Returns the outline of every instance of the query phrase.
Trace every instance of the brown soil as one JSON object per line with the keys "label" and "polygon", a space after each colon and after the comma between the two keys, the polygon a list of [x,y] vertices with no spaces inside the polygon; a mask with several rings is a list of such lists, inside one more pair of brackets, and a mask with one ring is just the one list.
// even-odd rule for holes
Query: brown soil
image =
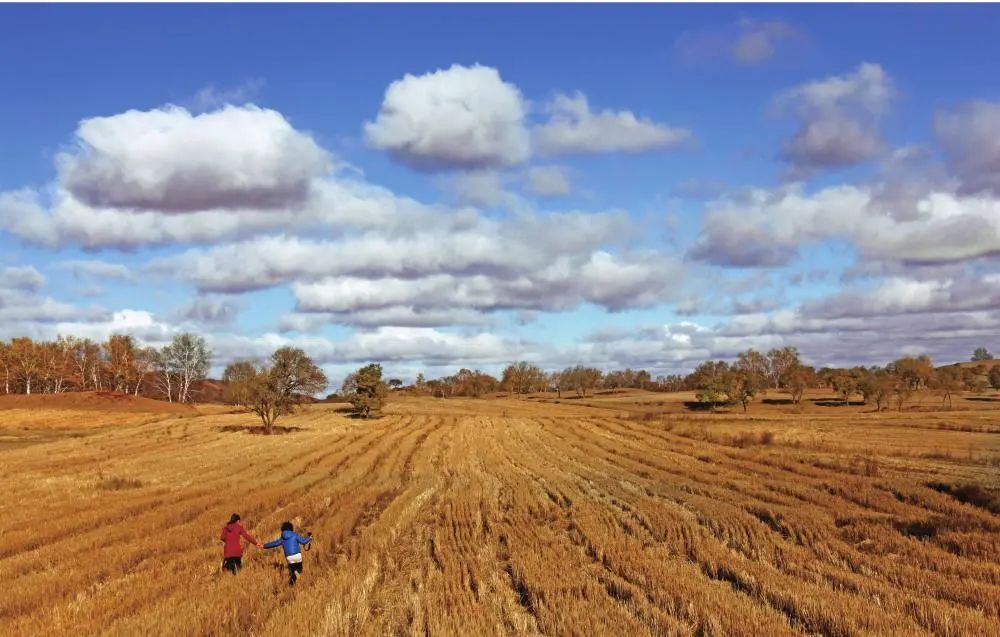
{"label": "brown soil", "polygon": [[46,409],[95,410],[117,412],[189,413],[195,410],[190,406],[112,392],[72,392],[59,394],[13,395],[0,395],[0,410],[21,409]]}

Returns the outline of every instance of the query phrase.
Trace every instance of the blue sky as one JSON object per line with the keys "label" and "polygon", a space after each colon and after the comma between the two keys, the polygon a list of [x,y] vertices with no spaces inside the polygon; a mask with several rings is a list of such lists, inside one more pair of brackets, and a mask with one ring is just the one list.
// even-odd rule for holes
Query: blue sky
{"label": "blue sky", "polygon": [[135,6],[0,6],[0,275],[0,338],[78,331],[96,338],[122,330],[155,344],[186,328],[208,335],[218,364],[292,342],[316,354],[335,378],[360,363],[376,359],[400,376],[449,373],[464,365],[496,371],[504,362],[526,357],[551,368],[585,361],[604,367],[641,366],[663,373],[686,371],[706,357],[729,357],[741,349],[792,344],[816,364],[881,363],[903,354],[926,352],[940,360],[965,358],[975,345],[991,345],[1000,320],[1000,144],[1000,84],[993,67],[999,48],[997,9],[991,6],[824,5],[612,6]]}

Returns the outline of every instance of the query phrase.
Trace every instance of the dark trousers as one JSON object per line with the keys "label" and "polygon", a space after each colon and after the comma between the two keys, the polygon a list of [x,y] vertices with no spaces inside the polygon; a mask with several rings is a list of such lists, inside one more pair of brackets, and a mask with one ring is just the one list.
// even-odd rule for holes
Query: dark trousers
{"label": "dark trousers", "polygon": [[229,571],[235,575],[242,567],[242,561],[241,557],[225,557],[223,563],[223,569]]}
{"label": "dark trousers", "polygon": [[302,573],[303,569],[303,565],[300,561],[300,563],[288,563],[289,577],[289,584],[293,586],[296,582],[298,575]]}

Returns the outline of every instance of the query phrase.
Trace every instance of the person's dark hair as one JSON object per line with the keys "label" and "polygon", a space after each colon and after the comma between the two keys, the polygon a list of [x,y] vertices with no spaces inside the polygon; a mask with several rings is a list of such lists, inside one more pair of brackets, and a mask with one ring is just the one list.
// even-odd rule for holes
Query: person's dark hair
{"label": "person's dark hair", "polygon": [[240,521],[241,518],[239,514],[235,513],[233,513],[229,521],[229,524],[232,524],[236,522]]}
{"label": "person's dark hair", "polygon": [[282,531],[292,531],[295,529],[294,528],[292,523],[288,521],[282,523],[281,528]]}

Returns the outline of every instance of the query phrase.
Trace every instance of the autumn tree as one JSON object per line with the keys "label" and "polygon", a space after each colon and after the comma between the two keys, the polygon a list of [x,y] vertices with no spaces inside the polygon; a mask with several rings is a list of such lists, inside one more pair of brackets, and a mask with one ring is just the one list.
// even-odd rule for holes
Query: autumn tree
{"label": "autumn tree", "polygon": [[990,368],[988,374],[988,378],[990,385],[993,389],[1000,389],[1000,365],[997,365]]}
{"label": "autumn tree", "polygon": [[769,359],[763,354],[752,348],[744,352],[739,353],[733,368],[748,379],[750,383],[759,389],[765,388],[767,381],[771,374],[771,368]]}
{"label": "autumn tree", "polygon": [[830,380],[833,389],[842,399],[845,405],[850,404],[850,398],[858,392],[858,378],[853,374],[846,370],[842,370],[832,376]]}
{"label": "autumn tree", "polygon": [[80,388],[97,390],[101,390],[101,346],[90,339],[83,339],[70,337],[71,347],[71,363]]}
{"label": "autumn tree", "polygon": [[545,373],[538,367],[523,360],[505,367],[500,382],[500,388],[511,394],[524,394],[536,391],[541,391],[545,385]]}
{"label": "autumn tree", "polygon": [[116,392],[128,393],[137,375],[136,357],[138,348],[132,336],[124,334],[113,334],[102,346],[107,368],[110,378],[110,389]]}
{"label": "autumn tree", "polygon": [[770,350],[767,355],[769,363],[770,377],[775,389],[786,387],[789,380],[789,375],[796,369],[801,366],[800,356],[797,348],[790,346],[779,348],[775,348]]}
{"label": "autumn tree", "polygon": [[748,410],[748,406],[761,388],[767,377],[754,372],[748,371],[735,364],[722,377],[722,386],[729,402],[741,404],[745,414]]}
{"label": "autumn tree", "polygon": [[565,369],[562,373],[564,386],[568,389],[574,389],[579,396],[586,397],[588,391],[598,386],[601,381],[602,373],[599,369],[578,365],[573,367]]}
{"label": "autumn tree", "polygon": [[793,404],[800,404],[803,396],[807,389],[815,384],[816,380],[816,374],[813,367],[797,365],[790,370],[784,373],[782,382],[784,386],[789,392],[791,396]]}
{"label": "autumn tree", "polygon": [[954,394],[963,390],[965,386],[965,381],[960,367],[956,366],[948,366],[936,371],[933,375],[931,381],[931,388],[942,396],[942,404],[947,404],[950,410],[952,407],[952,398]]}
{"label": "autumn tree", "polygon": [[863,397],[866,403],[875,405],[877,411],[881,411],[888,406],[889,398],[893,393],[895,386],[895,379],[884,370],[880,369],[868,372],[858,380],[857,387],[858,391]]}
{"label": "autumn tree", "polygon": [[925,354],[918,357],[909,356],[898,359],[886,367],[887,371],[901,380],[911,391],[918,390],[928,385],[934,373],[934,368],[931,358]]}
{"label": "autumn tree", "polygon": [[[254,362],[246,359],[238,359],[229,364],[224,371],[222,379],[225,384],[225,399],[236,406],[248,407],[252,399],[252,383],[258,371]],[[170,388],[170,375],[165,376],[166,390],[169,396]]]}
{"label": "autumn tree", "polygon": [[230,378],[238,379],[236,383],[246,383],[241,387],[237,387],[234,394],[246,397],[246,407],[261,418],[266,434],[272,434],[274,422],[282,415],[292,413],[305,397],[321,391],[328,385],[328,379],[324,373],[302,349],[285,346],[275,351],[264,365],[254,366],[253,374],[249,374],[244,367],[241,374],[230,365],[227,369]]}
{"label": "autumn tree", "polygon": [[701,403],[710,405],[710,408],[714,411],[718,403],[721,402],[726,393],[726,386],[725,377],[730,371],[730,365],[724,361],[706,361],[698,366],[689,377],[689,382],[693,384],[696,390],[696,400]]}
{"label": "autumn tree", "polygon": [[373,414],[377,415],[384,405],[386,396],[388,392],[388,388],[382,377],[383,372],[381,364],[370,364],[361,368],[346,378],[342,388],[342,394],[351,401],[355,415],[368,418]]}

